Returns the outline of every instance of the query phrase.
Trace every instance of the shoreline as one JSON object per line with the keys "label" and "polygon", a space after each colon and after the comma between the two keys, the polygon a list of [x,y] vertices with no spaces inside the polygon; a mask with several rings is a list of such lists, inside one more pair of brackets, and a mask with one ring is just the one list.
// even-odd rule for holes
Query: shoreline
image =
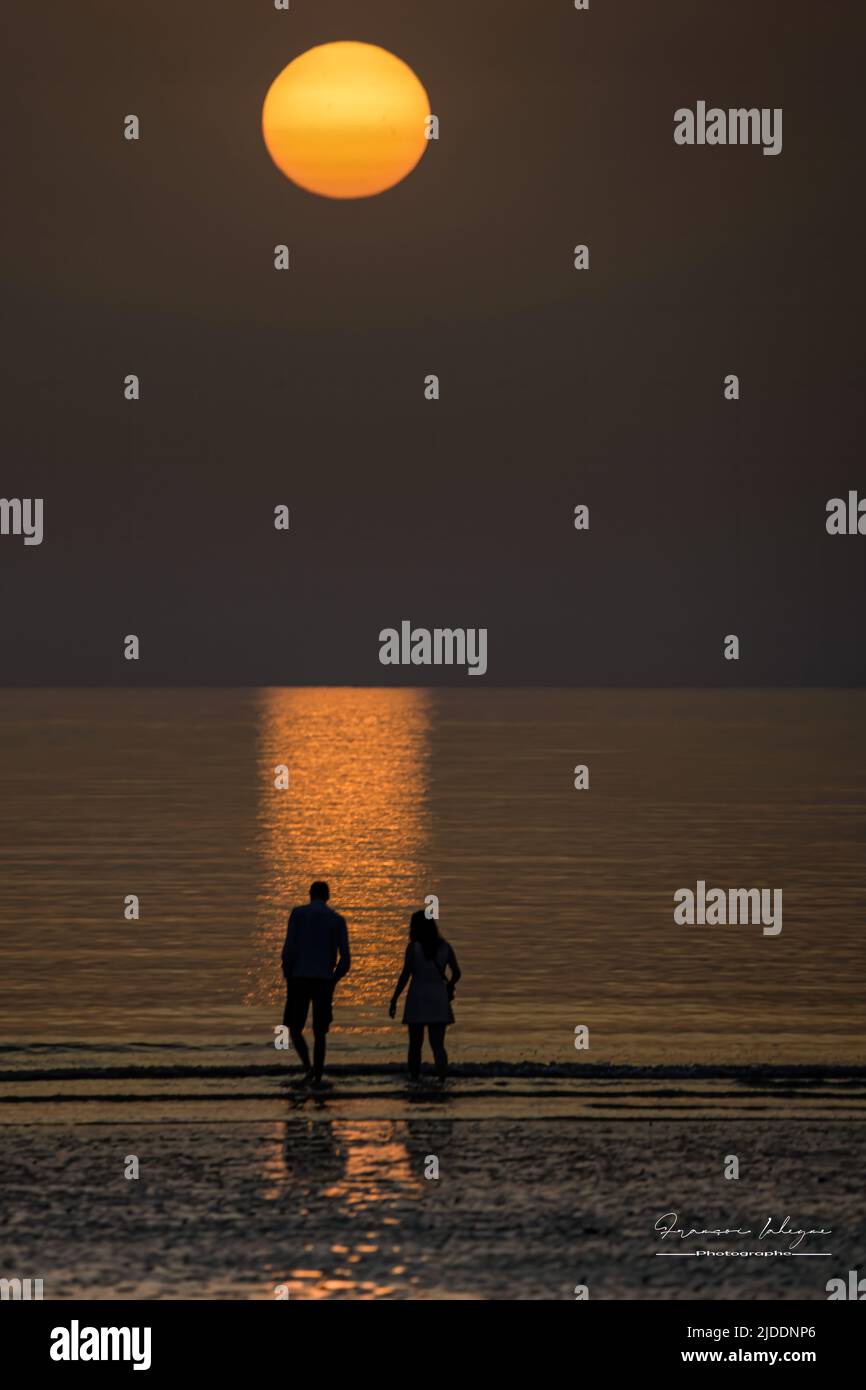
{"label": "shoreline", "polygon": [[326,1068],[324,1086],[310,1086],[294,1061],[284,1063],[147,1065],[16,1068],[1,1071],[0,1127],[30,1123],[135,1122],[144,1108],[151,1119],[187,1123],[281,1120],[293,1112],[325,1119],[349,1114],[359,1119],[394,1118],[421,1109],[472,1119],[596,1119],[729,1118],[866,1122],[866,1067],[764,1064],[752,1066],[698,1064],[646,1066],[593,1063],[514,1063],[498,1061],[454,1064],[445,1083],[438,1083],[425,1066],[420,1084],[410,1084],[401,1063],[337,1063]]}

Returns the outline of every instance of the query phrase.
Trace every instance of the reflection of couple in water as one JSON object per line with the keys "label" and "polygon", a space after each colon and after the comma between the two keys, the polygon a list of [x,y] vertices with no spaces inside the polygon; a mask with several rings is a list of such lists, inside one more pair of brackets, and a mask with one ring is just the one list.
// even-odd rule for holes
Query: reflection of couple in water
{"label": "reflection of couple in water", "polygon": [[[349,969],[351,961],[346,921],[328,906],[329,886],[319,880],[311,885],[309,904],[292,909],[282,953],[282,968],[288,985],[284,1021],[309,1081],[321,1083],[326,1053],[326,1037],[331,1022],[334,986]],[[403,967],[390,1002],[389,1016],[395,1018],[398,998],[409,984],[402,1020],[409,1029],[408,1070],[411,1081],[419,1080],[424,1032],[426,1026],[438,1077],[445,1078],[448,1061],[444,1043],[446,1027],[455,1022],[451,1004],[461,974],[452,946],[440,936],[437,922],[420,910],[413,913]],[[311,1005],[314,1041],[312,1064],[304,1032]]]}

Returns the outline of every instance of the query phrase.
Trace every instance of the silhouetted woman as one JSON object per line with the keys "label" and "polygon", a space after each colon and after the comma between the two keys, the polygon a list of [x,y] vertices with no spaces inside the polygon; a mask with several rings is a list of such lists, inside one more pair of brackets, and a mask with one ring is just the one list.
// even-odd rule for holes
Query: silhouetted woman
{"label": "silhouetted woman", "polygon": [[[403,970],[396,985],[389,1009],[390,1018],[394,1018],[399,997],[408,982],[409,986],[402,1021],[409,1029],[408,1068],[410,1079],[419,1080],[424,1032],[426,1026],[433,1053],[437,1077],[444,1080],[448,1061],[444,1043],[446,1026],[455,1022],[451,1004],[456,986],[461,974],[453,949],[440,935],[436,921],[426,916],[423,909],[413,913],[410,924],[410,940],[406,951]],[[450,970],[450,979],[446,974],[446,969]]]}

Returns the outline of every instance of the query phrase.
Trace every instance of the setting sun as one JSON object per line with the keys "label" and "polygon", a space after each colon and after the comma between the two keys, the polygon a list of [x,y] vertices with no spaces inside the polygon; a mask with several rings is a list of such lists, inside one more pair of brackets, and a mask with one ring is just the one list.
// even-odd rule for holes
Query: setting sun
{"label": "setting sun", "polygon": [[289,179],[310,192],[336,199],[361,198],[381,193],[403,180],[419,162],[427,145],[425,126],[431,110],[427,93],[413,71],[399,58],[380,47],[358,42],[335,42],[312,48],[292,61],[274,80],[265,99],[262,116],[263,138],[274,163]]}

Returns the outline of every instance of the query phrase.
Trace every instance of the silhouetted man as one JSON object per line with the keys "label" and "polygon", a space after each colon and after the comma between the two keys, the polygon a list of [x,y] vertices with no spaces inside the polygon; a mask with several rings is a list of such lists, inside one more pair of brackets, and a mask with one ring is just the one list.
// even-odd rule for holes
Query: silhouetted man
{"label": "silhouetted man", "polygon": [[[287,981],[287,998],[284,1021],[308,1078],[316,1083],[321,1081],[326,1051],[326,1037],[332,1018],[332,998],[335,984],[351,968],[347,927],[344,919],[326,905],[330,895],[327,882],[315,881],[310,888],[310,904],[292,909],[289,917],[287,934],[282,953],[282,968]],[[308,1048],[303,1033],[311,1004],[313,1015],[314,1052],[312,1068]]]}

